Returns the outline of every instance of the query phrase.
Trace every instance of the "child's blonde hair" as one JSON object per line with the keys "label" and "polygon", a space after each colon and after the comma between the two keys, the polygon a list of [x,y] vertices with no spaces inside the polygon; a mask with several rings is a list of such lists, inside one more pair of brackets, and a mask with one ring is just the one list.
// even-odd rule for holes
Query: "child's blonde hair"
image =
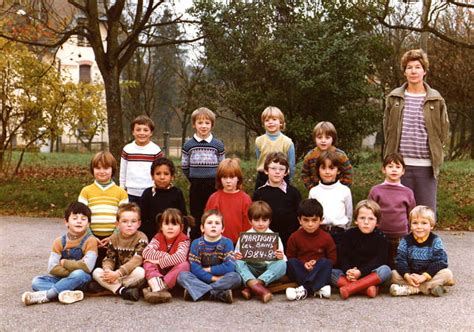
{"label": "child's blonde hair", "polygon": [[242,170],[240,166],[240,160],[237,158],[227,158],[219,163],[216,175],[216,189],[223,189],[223,187],[221,179],[224,177],[237,177],[238,179],[237,187],[236,189],[240,190],[242,186],[243,181],[243,177]]}
{"label": "child's blonde hair", "polygon": [[354,214],[354,220],[357,220],[359,212],[361,208],[365,208],[372,211],[372,212],[376,218],[378,223],[380,222],[381,214],[381,209],[378,203],[374,201],[369,199],[365,199],[357,203]]}
{"label": "child's blonde hair", "polygon": [[200,118],[205,118],[210,120],[211,122],[212,127],[214,127],[215,119],[216,121],[216,116],[214,112],[209,109],[205,107],[201,107],[193,111],[193,113],[191,115],[192,124],[196,124],[194,123]]}
{"label": "child's blonde hair", "polygon": [[435,214],[433,210],[430,207],[422,205],[418,205],[411,210],[409,214],[409,218],[410,224],[414,218],[419,218],[428,219],[430,223],[431,226],[434,227],[436,222]]}
{"label": "child's blonde hair", "polygon": [[141,220],[141,212],[140,207],[135,203],[130,203],[124,203],[119,206],[117,213],[116,220],[119,221],[121,214],[125,212],[133,212],[137,213],[139,220]]}
{"label": "child's blonde hair", "polygon": [[323,121],[318,123],[317,123],[313,129],[312,136],[313,134],[313,140],[315,140],[318,135],[324,135],[332,137],[333,140],[332,145],[334,146],[336,145],[337,137],[337,132],[335,127],[331,122],[327,121]]}
{"label": "child's blonde hair", "polygon": [[265,120],[270,117],[275,117],[279,119],[280,121],[280,129],[281,131],[285,130],[286,126],[285,119],[283,112],[278,108],[274,106],[269,106],[264,109],[264,110],[261,115],[261,121],[263,126],[265,121]]}
{"label": "child's blonde hair", "polygon": [[269,204],[264,201],[259,200],[261,201],[254,201],[250,206],[247,213],[248,215],[249,220],[268,219],[272,220],[271,219],[272,215],[272,210]]}
{"label": "child's blonde hair", "polygon": [[194,218],[191,216],[184,216],[180,210],[173,208],[167,208],[164,212],[157,215],[155,219],[157,226],[157,231],[161,231],[162,226],[164,223],[169,224],[178,225],[181,227],[181,231],[186,234],[188,227],[194,226]]}
{"label": "child's blonde hair", "polygon": [[117,170],[117,164],[116,160],[112,154],[110,152],[106,151],[100,151],[95,154],[90,163],[90,171],[93,176],[94,172],[94,168],[97,168],[101,166],[105,168],[111,167],[112,169],[112,176],[113,178]]}

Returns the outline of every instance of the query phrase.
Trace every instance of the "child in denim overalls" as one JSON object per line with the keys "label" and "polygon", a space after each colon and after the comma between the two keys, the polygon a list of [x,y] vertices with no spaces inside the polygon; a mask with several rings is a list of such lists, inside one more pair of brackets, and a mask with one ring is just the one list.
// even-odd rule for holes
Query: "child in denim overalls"
{"label": "child in denim overalls", "polygon": [[68,230],[66,234],[54,241],[52,251],[49,258],[48,265],[48,269],[49,275],[36,276],[32,282],[32,288],[35,292],[25,292],[22,296],[22,302],[26,305],[48,302],[57,298],[63,303],[71,303],[82,300],[84,296],[82,290],[91,279],[90,273],[94,267],[97,257],[97,239],[88,232],[89,224],[91,220],[91,211],[87,206],[79,202],[74,202],[69,205],[65,212],[65,221]]}

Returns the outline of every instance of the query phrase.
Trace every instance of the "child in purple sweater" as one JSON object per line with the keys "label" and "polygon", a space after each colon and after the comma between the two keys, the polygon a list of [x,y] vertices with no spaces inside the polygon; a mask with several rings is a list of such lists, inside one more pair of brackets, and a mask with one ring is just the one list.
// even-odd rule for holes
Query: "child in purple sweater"
{"label": "child in purple sweater", "polygon": [[368,198],[378,203],[381,209],[381,220],[378,227],[387,237],[390,243],[389,252],[389,263],[390,267],[394,268],[394,260],[400,239],[407,235],[409,227],[408,218],[410,212],[416,205],[413,191],[409,188],[401,185],[401,178],[405,171],[405,165],[402,154],[396,153],[391,153],[384,158],[382,170],[385,176],[385,181],[371,188]]}

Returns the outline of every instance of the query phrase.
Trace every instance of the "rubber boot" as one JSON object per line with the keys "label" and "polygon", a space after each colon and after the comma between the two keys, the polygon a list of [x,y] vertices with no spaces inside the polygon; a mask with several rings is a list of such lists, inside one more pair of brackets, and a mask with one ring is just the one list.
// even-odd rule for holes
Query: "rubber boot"
{"label": "rubber boot", "polygon": [[348,280],[346,276],[342,275],[338,278],[336,285],[339,288],[349,285],[352,282]]}
{"label": "rubber boot", "polygon": [[272,299],[273,295],[270,291],[261,284],[259,283],[253,284],[255,285],[250,286],[251,291],[257,296],[260,298],[263,303],[266,303]]}
{"label": "rubber boot", "polygon": [[339,289],[341,298],[346,299],[350,296],[350,295],[355,294],[363,290],[365,290],[371,286],[379,285],[382,281],[381,280],[375,272],[373,272],[368,275],[347,285],[342,287]]}
{"label": "rubber boot", "polygon": [[244,299],[249,300],[251,299],[252,295],[251,291],[249,287],[244,287],[246,288],[242,289],[241,294],[242,295]]}

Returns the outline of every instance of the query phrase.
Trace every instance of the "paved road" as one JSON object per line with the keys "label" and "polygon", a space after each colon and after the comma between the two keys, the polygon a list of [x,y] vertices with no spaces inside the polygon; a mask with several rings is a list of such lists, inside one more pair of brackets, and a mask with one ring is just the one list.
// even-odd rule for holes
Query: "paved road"
{"label": "paved road", "polygon": [[419,296],[393,298],[385,293],[372,300],[358,295],[343,302],[335,292],[329,300],[311,298],[298,302],[288,302],[283,294],[276,295],[272,301],[265,305],[255,300],[246,301],[239,297],[233,305],[210,302],[190,303],[176,297],[170,304],[150,305],[142,300],[136,303],[125,301],[117,297],[95,297],[70,305],[51,303],[26,307],[21,302],[21,293],[30,289],[32,277],[45,272],[51,244],[54,238],[64,231],[64,223],[57,219],[8,217],[0,217],[0,331],[24,331],[28,330],[51,331],[67,329],[71,331],[87,330],[106,331],[167,329],[176,330],[313,330],[385,330],[389,329],[444,330],[474,330],[474,257],[473,253],[474,233],[452,232],[440,232],[448,251],[450,267],[454,273],[457,283],[446,297],[438,298]]}

